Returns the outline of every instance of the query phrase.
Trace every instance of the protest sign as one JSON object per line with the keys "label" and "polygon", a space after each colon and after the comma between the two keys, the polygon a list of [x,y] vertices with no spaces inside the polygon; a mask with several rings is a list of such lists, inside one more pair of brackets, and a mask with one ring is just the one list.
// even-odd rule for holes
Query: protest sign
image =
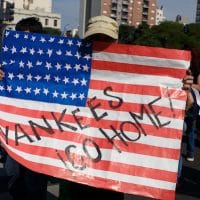
{"label": "protest sign", "polygon": [[32,170],[65,179],[97,187],[115,190],[121,192],[146,196],[158,199],[174,199],[181,142],[186,96],[186,92],[182,90],[182,80],[190,64],[190,53],[186,51],[140,46],[117,44],[98,43],[90,44],[86,41],[75,38],[69,38],[32,33],[9,31],[5,31],[2,49],[2,64],[5,74],[5,78],[0,84],[0,138],[5,148],[10,155],[19,162]]}

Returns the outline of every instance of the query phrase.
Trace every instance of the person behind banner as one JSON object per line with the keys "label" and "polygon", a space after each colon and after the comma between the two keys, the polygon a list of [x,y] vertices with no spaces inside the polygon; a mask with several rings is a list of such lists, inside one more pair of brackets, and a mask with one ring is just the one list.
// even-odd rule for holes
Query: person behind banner
{"label": "person behind banner", "polygon": [[199,126],[199,119],[200,99],[200,72],[199,68],[200,64],[200,51],[197,47],[197,49],[193,48],[195,49],[191,49],[192,54],[191,71],[193,72],[194,78],[194,84],[192,85],[192,89],[194,100],[194,104],[191,108],[186,114],[185,120],[187,125],[186,136],[186,160],[190,162],[193,162],[195,158],[195,140],[198,132]]}
{"label": "person behind banner", "polygon": [[[5,169],[10,179],[8,183],[8,188],[9,192],[13,199],[14,200],[20,200],[24,199],[29,200],[46,200],[47,192],[47,185],[48,179],[46,175],[35,172],[25,167],[16,161],[8,155],[7,156],[5,164]],[[30,18],[26,18],[19,21],[16,25],[16,30],[19,31],[33,32],[38,33],[42,33],[43,31],[42,25],[37,18],[31,17]],[[0,70],[0,80],[2,80],[4,76],[3,70]]]}
{"label": "person behind banner", "polygon": [[[59,200],[75,200],[84,199],[91,200],[95,199],[96,200],[104,198],[112,200],[123,200],[124,198],[124,194],[120,192],[109,190],[97,188],[90,186],[77,183],[64,180],[60,179],[59,196]],[[117,43],[118,41],[118,37],[119,27],[116,21],[109,17],[105,16],[95,16],[90,19],[87,26],[85,34],[85,39],[91,42],[95,41],[102,42],[113,43]],[[192,77],[190,70],[189,72],[188,70],[186,75],[183,79],[183,89],[189,91],[193,82],[193,75]]]}
{"label": "person behind banner", "polygon": [[[81,199],[94,200],[99,200],[103,197],[107,199],[114,200],[123,200],[124,198],[124,194],[122,193],[110,190],[103,189],[97,188],[90,186],[77,183],[64,180],[60,180],[59,195],[59,200],[77,200]],[[85,39],[92,42],[93,41],[100,41],[112,43],[117,43],[118,39],[118,33],[119,29],[118,24],[116,21],[111,18],[104,16],[95,16],[89,20],[87,30],[85,33]]]}

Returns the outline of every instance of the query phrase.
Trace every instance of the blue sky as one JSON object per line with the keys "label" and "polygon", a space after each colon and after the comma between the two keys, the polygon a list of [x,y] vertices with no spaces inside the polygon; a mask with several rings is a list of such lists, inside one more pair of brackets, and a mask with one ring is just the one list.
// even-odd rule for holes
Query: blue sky
{"label": "blue sky", "polygon": [[[162,4],[164,7],[164,13],[168,20],[175,20],[175,19],[178,14],[183,16],[187,16],[189,18],[190,22],[191,23],[195,21],[196,5],[197,0],[158,0],[157,4],[159,8]],[[56,12],[61,13],[62,17],[62,31],[66,26],[66,29],[77,27],[79,23],[79,6],[80,0],[53,0],[53,11]]]}
{"label": "blue sky", "polygon": [[189,18],[190,22],[190,23],[195,22],[195,16],[196,10],[197,0],[158,0],[158,6],[159,8],[162,4],[164,7],[164,13],[168,20],[175,20],[175,19],[177,15],[186,16]]}

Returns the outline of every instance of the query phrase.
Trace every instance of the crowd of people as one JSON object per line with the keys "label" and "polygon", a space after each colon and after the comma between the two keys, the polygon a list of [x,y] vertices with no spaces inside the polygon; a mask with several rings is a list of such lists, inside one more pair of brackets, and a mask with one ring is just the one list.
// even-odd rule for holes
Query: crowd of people
{"label": "crowd of people", "polygon": [[[47,186],[49,177],[43,174],[38,173],[28,169],[16,161],[11,157],[2,149],[2,162],[4,162],[4,166],[7,173],[7,187],[10,194],[13,198],[13,200],[46,200],[47,192]],[[198,77],[196,82],[193,82],[193,77],[189,70],[188,73],[183,79],[183,89],[187,91],[188,95],[185,122],[186,127],[185,132],[187,136],[187,155],[186,159],[189,161],[194,161],[195,149],[195,145],[194,140],[196,132],[196,120],[198,116],[200,103],[199,91],[200,89],[200,77]],[[85,199],[89,200],[96,199],[94,200],[102,199],[103,195],[106,199],[115,200],[122,200],[124,197],[123,193],[118,192],[109,190],[96,188],[65,180],[58,180],[60,185],[59,198],[61,200],[74,200]],[[118,43],[118,33],[119,29],[118,25],[116,21],[108,17],[104,16],[97,16],[90,19],[87,27],[85,35],[85,39],[92,41],[101,41],[113,43]],[[16,30],[21,31],[33,32],[38,33],[42,33],[42,24],[34,17],[23,19],[17,23]],[[4,75],[3,70],[0,70],[0,79],[3,79]],[[180,159],[180,166],[181,164],[181,157]],[[181,177],[181,170],[179,173]]]}

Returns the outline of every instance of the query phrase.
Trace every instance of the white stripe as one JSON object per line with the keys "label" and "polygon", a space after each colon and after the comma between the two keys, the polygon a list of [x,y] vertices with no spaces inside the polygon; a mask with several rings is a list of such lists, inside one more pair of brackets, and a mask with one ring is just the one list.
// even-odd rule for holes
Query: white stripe
{"label": "white stripe", "polygon": [[135,64],[149,66],[161,67],[170,68],[184,69],[188,69],[190,65],[190,61],[189,61],[174,59],[161,58],[145,56],[141,56],[115,53],[104,52],[102,51],[100,52],[93,52],[92,57],[93,55],[93,60],[96,60],[114,62],[120,63]]}
{"label": "white stripe", "polygon": [[[132,73],[120,72],[115,72],[107,70],[99,70],[93,69],[91,73],[91,80],[96,80],[113,82],[115,83],[128,84],[154,86],[159,86],[162,88],[177,89],[181,89],[181,88],[183,84],[181,79],[170,77],[164,76],[148,75]],[[109,81],[108,79],[109,76]],[[106,77],[105,75],[106,73]]]}
{"label": "white stripe", "polygon": [[[40,110],[45,111],[53,112],[57,111],[58,112],[62,112],[65,107],[70,112],[78,108],[75,106],[69,105],[71,106],[52,103],[43,102],[28,100],[27,100],[5,97],[2,96],[0,99],[0,104],[10,105],[21,108],[25,108],[38,111]],[[112,94],[122,98],[124,102],[147,104],[152,101],[159,97],[158,96],[144,95],[134,94],[124,93],[110,92],[109,90],[109,94]],[[88,97],[90,98],[97,97],[97,99],[102,99],[110,101],[110,100],[114,100],[114,99],[103,94],[103,91],[96,90],[92,89],[90,89],[88,93]],[[175,93],[171,95],[171,100],[173,107],[174,108],[181,109],[185,110],[185,101],[175,99],[173,99],[177,97],[176,91]],[[170,108],[170,103],[169,98],[166,98],[166,94],[164,94],[161,91],[162,99],[158,101],[153,105],[156,105]],[[185,93],[180,94],[180,91],[178,95],[185,95]],[[82,109],[82,107],[79,108]]]}
{"label": "white stripe", "polygon": [[[181,141],[180,139],[174,139],[163,137],[148,135],[147,136],[141,135],[140,139],[136,141],[129,142],[130,145],[132,142],[132,145],[137,144],[149,145],[155,147],[167,148],[172,149],[179,150]],[[62,150],[66,144],[67,140],[65,140],[53,138],[47,132],[46,136],[41,136],[42,140],[43,141],[40,141],[36,140],[35,136],[28,135],[36,142],[32,144],[38,146],[42,146],[56,149],[60,147]],[[90,137],[97,138],[106,139],[104,135],[100,133],[100,131],[96,128],[88,128],[90,129],[85,129],[77,131],[78,132],[70,131],[75,134],[77,135],[75,136],[82,138]],[[133,139],[138,137],[138,133],[134,132],[130,132],[126,132],[127,137],[128,137]],[[15,140],[15,132],[11,130],[9,130],[8,134],[8,138],[14,140]],[[114,134],[111,130],[104,129],[104,130],[111,139]],[[28,142],[26,138],[24,138],[19,140],[25,144],[30,144],[31,146],[30,142]],[[121,140],[117,137],[115,137],[114,141],[118,141]],[[2,131],[5,133],[5,128],[1,126]],[[23,134],[23,133],[19,131],[17,135]],[[128,139],[124,141],[128,142]],[[64,141],[64,144],[61,143]],[[73,125],[74,127],[74,124],[70,124]],[[107,143],[109,143],[108,140]]]}
{"label": "white stripe", "polygon": [[[173,159],[167,158],[163,158],[155,156],[140,154],[127,152],[123,151],[120,154],[113,146],[113,149],[106,149],[99,147],[100,150],[102,154],[102,160],[115,162],[118,163],[122,163],[130,165],[134,165],[139,166],[168,171],[175,172],[177,171],[177,163],[178,161]],[[83,145],[79,143],[77,143],[70,141],[56,139],[52,138],[42,137],[39,141],[33,140],[36,142],[31,143],[25,138],[24,138],[19,141],[19,146],[21,142],[22,143],[27,144],[31,146],[34,145],[40,147],[46,147],[59,150],[64,151],[67,146],[71,145],[75,145],[77,147],[72,151],[75,153],[86,156],[86,155],[83,151]],[[95,158],[97,153],[95,148],[87,146],[87,149],[90,153],[90,155],[94,155]],[[14,141],[14,134],[12,131],[12,134],[9,134],[9,138],[12,138]],[[33,149],[33,153],[34,155],[34,151]],[[85,138],[84,136],[83,141]]]}
{"label": "white stripe", "polygon": [[[97,112],[99,117],[101,115],[107,112],[107,116],[103,119],[106,120],[117,121],[121,122],[128,121],[134,123],[136,123],[128,112],[116,111],[100,109],[96,109],[96,114]],[[38,118],[34,118],[34,116],[30,117],[23,116],[14,114],[15,113],[9,113],[1,111],[0,112],[0,117],[5,120],[11,122],[16,122],[20,124],[30,125],[28,123],[29,120],[35,121],[34,122],[39,124],[42,123],[43,125],[43,120]],[[183,126],[183,119],[176,119],[168,117],[158,116],[157,117],[162,125],[169,122],[170,123],[164,127],[168,128],[173,128],[178,130],[182,130]],[[85,107],[84,108],[80,108],[80,112],[76,115],[90,118],[94,118],[89,108]],[[137,120],[142,124],[144,124],[153,125],[148,115],[144,113],[142,118],[141,120]],[[52,126],[56,128],[57,126],[55,121],[53,120],[48,120],[48,121]],[[150,115],[156,124],[158,125],[158,121],[152,114]],[[67,110],[66,114],[71,114],[72,113]],[[141,116],[141,114],[139,113],[133,113],[139,116]],[[75,126],[78,128],[78,125]],[[162,130],[162,127],[159,128]],[[57,112],[56,110],[53,112]],[[112,121],[111,124],[109,125],[112,125]],[[67,107],[68,108],[71,106]],[[65,108],[64,106],[63,109]]]}
{"label": "white stripe", "polygon": [[[144,104],[148,104],[158,98],[160,96],[142,95],[137,94],[123,93],[113,92],[109,91],[109,95],[110,94],[114,96],[119,97],[124,100],[122,101],[124,102],[131,103]],[[185,110],[185,101],[181,100],[173,99],[173,95],[176,97],[175,94],[172,94],[170,98],[166,96],[168,95],[166,94],[160,94],[162,95],[160,100],[155,102],[153,105],[162,106],[162,107],[171,108],[170,101],[172,104],[173,108],[184,110]],[[96,90],[92,89],[90,89],[88,94],[88,98],[92,98],[96,95],[97,99],[101,99],[109,101],[118,101],[114,98],[110,97],[103,94],[103,91]],[[185,92],[182,93],[185,94]],[[181,95],[180,93],[179,95]]]}
{"label": "white stripe", "polygon": [[[128,175],[114,172],[98,170],[91,168],[87,168],[83,171],[76,171],[78,173],[75,175],[79,176],[81,175],[90,177],[95,178],[93,177],[98,177],[106,179],[110,179],[112,180],[141,185],[158,188],[171,190],[175,190],[175,183],[148,178],[141,177]],[[16,150],[9,146],[8,148],[13,152],[17,154],[18,156],[23,158],[29,161],[37,163],[45,164],[57,167],[63,168],[66,170],[60,160],[46,157],[29,154],[18,150]],[[74,173],[73,174],[76,172],[73,168]],[[63,169],[62,172],[63,174]]]}

